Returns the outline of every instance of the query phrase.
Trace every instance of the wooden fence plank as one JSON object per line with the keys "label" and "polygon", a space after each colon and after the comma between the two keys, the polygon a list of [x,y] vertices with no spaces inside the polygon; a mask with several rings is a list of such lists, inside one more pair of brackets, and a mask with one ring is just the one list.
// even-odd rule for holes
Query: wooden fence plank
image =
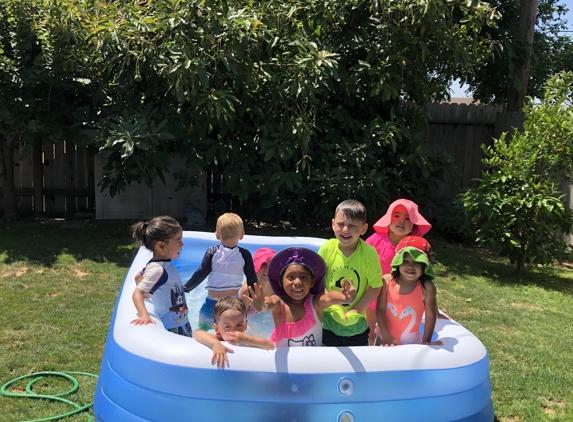
{"label": "wooden fence plank", "polygon": [[[30,154],[21,161],[21,186],[27,188],[33,188],[33,156],[34,155]],[[20,196],[19,209],[26,212],[30,212],[33,208],[33,197],[27,195],[25,196]]]}
{"label": "wooden fence plank", "polygon": [[[51,142],[43,142],[43,164],[42,168],[43,176],[43,183],[44,189],[47,187],[52,187],[56,184],[55,177],[55,171],[53,170],[55,166],[54,155],[54,144]],[[55,201],[55,196],[49,195],[44,194],[44,209],[46,213],[50,214],[55,213],[56,208]]]}
{"label": "wooden fence plank", "polygon": [[[87,163],[88,159],[87,150],[86,148],[77,147],[76,150],[76,158],[77,162],[76,169],[76,183],[78,189],[88,189],[88,167]],[[84,212],[88,212],[89,209],[88,198],[87,196],[76,196],[77,206],[77,211]]]}
{"label": "wooden fence plank", "polygon": [[87,182],[86,187],[91,190],[91,192],[87,200],[88,206],[86,210],[88,212],[95,212],[95,191],[96,187],[95,174],[95,162],[94,155],[88,152],[86,148],[82,148],[86,151],[85,158],[85,164],[87,171]]}
{"label": "wooden fence plank", "polygon": [[[53,188],[65,186],[65,165],[64,142],[58,142],[53,144],[54,154],[52,171],[54,172],[54,181],[60,185],[46,186],[44,187],[48,188]],[[55,204],[54,212],[58,214],[65,214],[65,197],[60,195],[54,195],[54,206]]]}
{"label": "wooden fence plank", "polygon": [[[70,140],[63,141],[64,151],[64,182],[66,189],[73,189],[77,188],[77,178],[76,174],[77,170],[76,166],[77,164],[77,160],[75,144]],[[65,212],[69,214],[77,211],[76,197],[68,195],[65,198]]]}
{"label": "wooden fence plank", "polygon": [[34,191],[33,196],[33,211],[37,214],[42,213],[44,209],[43,202],[43,191],[42,193],[43,185],[42,162],[42,143],[37,141],[34,148],[32,159],[33,163],[32,167],[33,177],[33,187]]}

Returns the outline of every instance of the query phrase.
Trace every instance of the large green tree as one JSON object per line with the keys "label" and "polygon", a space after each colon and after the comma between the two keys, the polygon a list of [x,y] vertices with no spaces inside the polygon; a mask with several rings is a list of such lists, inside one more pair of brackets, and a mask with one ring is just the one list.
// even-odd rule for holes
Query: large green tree
{"label": "large green tree", "polygon": [[570,52],[573,47],[573,41],[569,33],[563,31],[567,29],[565,15],[568,10],[563,0],[539,0],[534,22],[533,44],[529,45],[520,38],[519,25],[521,5],[530,0],[492,0],[488,3],[500,13],[500,19],[483,27],[481,35],[490,37],[493,45],[492,54],[488,60],[476,64],[475,71],[461,75],[461,79],[470,86],[469,91],[473,97],[483,103],[507,105],[509,92],[523,88],[520,76],[520,67],[524,60],[530,59],[529,79],[527,85],[527,95],[536,98],[542,98],[545,81],[550,77],[561,71],[573,71],[573,56]]}
{"label": "large green tree", "polygon": [[111,153],[102,186],[116,193],[136,179],[152,183],[166,171],[172,153],[187,159],[187,169],[176,174],[181,186],[196,184],[198,171],[212,169],[225,175],[227,191],[242,200],[256,196],[258,217],[331,217],[333,203],[352,196],[376,210],[398,195],[426,198],[439,180],[445,176],[446,156],[429,156],[421,146],[417,133],[425,123],[424,103],[445,97],[451,77],[468,72],[489,54],[491,40],[479,34],[483,25],[495,19],[497,13],[479,0],[434,1],[406,0],[376,2],[321,0],[258,1],[249,3],[230,1],[166,0],[149,2],[94,2],[75,18],[89,31],[91,80],[94,91],[94,105],[75,115],[83,124],[83,142]]}

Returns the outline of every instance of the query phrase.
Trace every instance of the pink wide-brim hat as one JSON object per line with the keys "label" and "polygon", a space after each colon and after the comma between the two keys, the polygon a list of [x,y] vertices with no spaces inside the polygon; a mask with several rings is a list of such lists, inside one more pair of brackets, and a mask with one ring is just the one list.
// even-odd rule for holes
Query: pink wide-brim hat
{"label": "pink wide-brim hat", "polygon": [[268,264],[272,258],[276,255],[275,251],[269,248],[259,248],[253,255],[253,261],[254,265],[255,273],[258,273],[261,268],[263,264]]}
{"label": "pink wide-brim hat", "polygon": [[324,279],[326,272],[326,264],[322,257],[312,250],[304,247],[289,247],[278,252],[270,261],[268,265],[268,274],[269,282],[276,295],[281,296],[285,294],[280,282],[281,277],[287,267],[293,264],[298,264],[303,265],[311,271],[315,279],[315,283],[309,292],[314,295],[324,293]]}
{"label": "pink wide-brim hat", "polygon": [[381,234],[384,233],[388,233],[388,228],[391,222],[393,213],[396,207],[401,205],[405,207],[408,213],[410,220],[416,226],[410,235],[411,236],[422,236],[428,232],[432,227],[430,223],[419,213],[417,204],[407,199],[399,199],[391,203],[385,215],[376,222],[373,227],[376,232]]}

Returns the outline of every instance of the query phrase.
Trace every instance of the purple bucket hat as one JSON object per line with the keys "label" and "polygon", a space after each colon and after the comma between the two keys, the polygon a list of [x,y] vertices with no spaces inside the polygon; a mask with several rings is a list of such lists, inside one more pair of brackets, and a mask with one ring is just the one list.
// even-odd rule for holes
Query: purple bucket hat
{"label": "purple bucket hat", "polygon": [[279,296],[285,295],[280,283],[280,278],[286,268],[293,264],[300,264],[310,269],[315,279],[315,284],[311,289],[310,293],[314,295],[324,292],[324,277],[326,273],[326,265],[323,259],[317,253],[310,249],[302,247],[289,247],[278,252],[268,263],[268,276],[270,284],[274,292]]}

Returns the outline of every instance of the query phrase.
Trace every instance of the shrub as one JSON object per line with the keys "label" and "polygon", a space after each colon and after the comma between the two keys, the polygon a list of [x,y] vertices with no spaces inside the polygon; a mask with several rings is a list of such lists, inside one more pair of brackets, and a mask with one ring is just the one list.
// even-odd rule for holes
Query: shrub
{"label": "shrub", "polygon": [[455,198],[451,203],[445,204],[439,208],[439,211],[434,220],[433,228],[437,231],[446,239],[452,241],[461,243],[470,239],[470,235],[472,226],[467,217],[465,208],[458,198]]}
{"label": "shrub", "polygon": [[523,134],[515,130],[511,140],[506,143],[506,134],[495,140],[492,146],[485,149],[487,155],[483,162],[487,169],[479,181],[479,186],[460,195],[469,219],[477,225],[476,240],[479,244],[489,244],[499,249],[500,255],[509,257],[510,261],[516,264],[519,273],[527,263],[547,265],[566,258],[570,247],[561,238],[561,233],[570,233],[573,228],[573,211],[562,202],[563,194],[557,187],[563,180],[570,181],[573,173],[573,110],[565,106],[573,87],[573,74],[569,72],[556,75],[548,81],[545,97],[537,104],[532,102],[525,107],[526,120]]}

